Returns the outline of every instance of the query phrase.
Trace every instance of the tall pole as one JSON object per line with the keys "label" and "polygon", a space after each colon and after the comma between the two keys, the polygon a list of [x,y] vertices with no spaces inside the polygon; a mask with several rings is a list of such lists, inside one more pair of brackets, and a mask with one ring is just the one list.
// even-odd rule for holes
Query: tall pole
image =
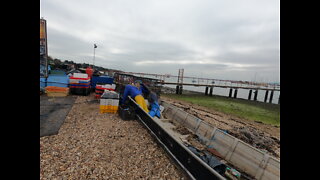
{"label": "tall pole", "polygon": [[95,63],[95,45],[94,47],[94,51],[93,62],[93,67]]}
{"label": "tall pole", "polygon": [[97,48],[97,46],[98,45],[94,44],[94,50],[93,63],[93,67],[95,64],[95,48]]}

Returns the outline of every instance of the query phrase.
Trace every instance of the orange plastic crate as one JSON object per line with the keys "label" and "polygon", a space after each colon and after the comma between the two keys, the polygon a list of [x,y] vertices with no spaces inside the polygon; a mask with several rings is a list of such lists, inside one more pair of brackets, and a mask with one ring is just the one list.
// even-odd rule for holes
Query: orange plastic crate
{"label": "orange plastic crate", "polygon": [[48,86],[44,89],[48,92],[69,92],[69,88],[61,87],[52,86]]}
{"label": "orange plastic crate", "polygon": [[47,92],[47,96],[52,97],[64,97],[68,95],[68,92]]}

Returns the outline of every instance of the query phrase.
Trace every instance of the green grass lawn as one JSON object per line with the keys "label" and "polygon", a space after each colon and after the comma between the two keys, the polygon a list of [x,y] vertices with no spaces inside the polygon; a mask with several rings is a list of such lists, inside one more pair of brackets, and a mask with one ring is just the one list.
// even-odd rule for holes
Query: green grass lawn
{"label": "green grass lawn", "polygon": [[175,99],[181,100],[202,106],[219,111],[225,113],[234,115],[243,118],[250,120],[262,122],[268,124],[274,125],[280,127],[280,105],[275,104],[271,104],[245,100],[241,99],[235,99],[224,97],[219,96],[215,96],[209,97],[211,96],[197,95],[187,95],[165,94],[161,95],[163,96]]}

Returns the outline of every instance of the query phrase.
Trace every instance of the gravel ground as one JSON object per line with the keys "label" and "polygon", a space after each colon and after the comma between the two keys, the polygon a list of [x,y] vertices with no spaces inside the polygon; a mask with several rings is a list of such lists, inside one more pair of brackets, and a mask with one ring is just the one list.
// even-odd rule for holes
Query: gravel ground
{"label": "gravel ground", "polygon": [[40,138],[40,179],[187,179],[175,166],[161,147],[157,145],[155,141],[144,127],[136,121],[124,121],[114,114],[99,114],[99,102],[93,102],[94,96],[79,96],[66,118],[65,122],[60,129],[59,134]]}

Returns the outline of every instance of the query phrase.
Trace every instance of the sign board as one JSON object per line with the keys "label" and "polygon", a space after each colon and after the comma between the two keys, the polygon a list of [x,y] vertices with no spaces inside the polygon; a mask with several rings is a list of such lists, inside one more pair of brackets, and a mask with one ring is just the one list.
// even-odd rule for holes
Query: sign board
{"label": "sign board", "polygon": [[40,76],[48,77],[48,64],[47,60],[48,55],[47,46],[47,33],[46,20],[44,19],[40,19]]}

